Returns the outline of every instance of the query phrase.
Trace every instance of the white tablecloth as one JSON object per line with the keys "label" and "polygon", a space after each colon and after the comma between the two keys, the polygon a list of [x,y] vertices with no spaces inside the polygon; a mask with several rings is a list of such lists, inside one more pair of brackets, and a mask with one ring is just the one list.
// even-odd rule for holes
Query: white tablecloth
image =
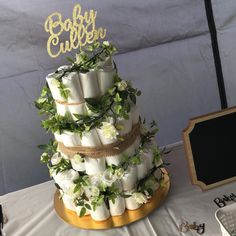
{"label": "white tablecloth", "polygon": [[53,198],[55,190],[53,182],[51,181],[5,195],[0,197],[0,202],[3,206],[4,213],[7,215],[8,221],[4,228],[7,236],[72,236],[82,235],[105,236],[128,236],[132,235],[137,236],[158,236],[199,235],[193,230],[186,233],[180,233],[178,228],[183,219],[191,223],[195,222],[200,223],[205,223],[206,227],[205,236],[221,236],[220,228],[214,216],[215,211],[218,209],[213,201],[215,197],[220,197],[224,194],[236,193],[236,182],[204,192],[203,193],[199,187],[191,185],[185,156],[182,146],[176,148],[169,154],[165,158],[171,165],[167,168],[171,176],[171,188],[168,197],[162,206],[154,211],[152,214],[144,219],[125,227],[108,230],[82,230],[69,225],[61,220],[56,214],[53,207]]}

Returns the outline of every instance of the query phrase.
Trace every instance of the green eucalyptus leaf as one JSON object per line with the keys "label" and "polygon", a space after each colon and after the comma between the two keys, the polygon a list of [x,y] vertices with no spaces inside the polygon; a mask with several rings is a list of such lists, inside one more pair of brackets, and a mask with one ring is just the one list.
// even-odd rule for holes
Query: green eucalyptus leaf
{"label": "green eucalyptus leaf", "polygon": [[84,207],[82,207],[80,211],[80,217],[84,216],[86,213],[86,208]]}
{"label": "green eucalyptus leaf", "polygon": [[88,210],[92,210],[91,206],[89,204],[85,204],[85,206]]}

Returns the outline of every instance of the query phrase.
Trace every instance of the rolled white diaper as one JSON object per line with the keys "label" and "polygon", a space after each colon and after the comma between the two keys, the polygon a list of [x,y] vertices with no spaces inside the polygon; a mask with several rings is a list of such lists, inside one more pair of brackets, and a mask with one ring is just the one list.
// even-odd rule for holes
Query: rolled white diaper
{"label": "rolled white diaper", "polygon": [[130,113],[129,114],[129,119],[127,120],[122,118],[118,118],[117,121],[117,125],[122,127],[121,131],[120,129],[119,132],[120,136],[123,136],[128,133],[132,130],[132,119]]}
{"label": "rolled white diaper", "polygon": [[104,95],[109,89],[113,87],[114,81],[114,77],[116,73],[116,70],[114,69],[110,69],[112,70],[100,70],[97,72],[98,82],[99,87],[101,95]]}
{"label": "rolled white diaper", "polygon": [[[75,209],[77,215],[80,216],[80,211],[81,213],[82,206],[76,206]],[[86,211],[85,215],[90,215],[90,212],[87,208]]]}
{"label": "rolled white diaper", "polygon": [[133,143],[132,145],[131,145],[125,150],[123,154],[124,154],[124,155],[129,157],[134,155],[135,153],[135,147]]}
{"label": "rolled white diaper", "polygon": [[123,154],[117,154],[119,155],[110,156],[106,157],[106,161],[107,165],[114,165],[119,166],[119,165],[121,162],[123,158]]}
{"label": "rolled white diaper", "polygon": [[113,216],[122,215],[124,212],[126,207],[125,203],[125,199],[123,197],[119,196],[116,197],[118,198],[116,198],[114,203],[110,200],[109,199],[110,214]]}
{"label": "rolled white diaper", "polygon": [[66,170],[62,172],[60,172],[56,174],[55,171],[53,174],[52,172],[52,177],[53,177],[55,181],[60,187],[64,192],[68,192],[69,189],[74,185],[73,181],[79,177],[79,176],[78,172],[72,169],[68,170]]}
{"label": "rolled white diaper", "polygon": [[58,114],[62,116],[66,116],[64,115],[68,112],[68,108],[66,104],[62,104],[57,102],[54,103],[56,103],[56,107],[57,113]]}
{"label": "rolled white diaper", "polygon": [[69,89],[68,100],[67,98],[68,103],[75,103],[82,102],[84,100],[82,90],[80,83],[79,77],[77,73],[76,72],[72,72],[66,75],[62,78],[62,81],[65,86],[65,87]]}
{"label": "rolled white diaper", "polygon": [[135,166],[130,166],[125,172],[125,173],[121,180],[122,182],[123,190],[125,191],[129,191],[135,188],[135,186],[137,182],[137,174]]}
{"label": "rolled white diaper", "polygon": [[83,158],[82,159],[81,155],[77,154],[73,156],[74,157],[70,159],[71,163],[73,169],[77,171],[85,171],[85,162]]}
{"label": "rolled white diaper", "polygon": [[81,144],[80,137],[78,133],[74,133],[69,131],[65,131],[61,134],[61,138],[63,143],[66,147],[71,147],[76,146]]}
{"label": "rolled white diaper", "polygon": [[143,155],[146,163],[147,170],[149,170],[153,168],[153,155],[152,150],[147,150],[149,151],[144,151],[142,155]]}
{"label": "rolled white diaper", "polygon": [[81,139],[81,144],[82,146],[93,147],[101,146],[101,142],[100,140],[97,132],[96,129],[93,129],[87,132],[84,132]]}
{"label": "rolled white diaper", "polygon": [[55,140],[59,142],[63,142],[62,139],[62,134],[61,134],[57,132],[54,133]]}
{"label": "rolled white diaper", "polygon": [[140,136],[137,136],[136,140],[134,142],[134,146],[135,150],[139,150],[138,149],[140,145],[141,140]]}
{"label": "rolled white diaper", "polygon": [[76,114],[85,114],[86,112],[86,108],[85,103],[80,103],[82,104],[71,105],[67,105],[67,109],[68,109],[73,119],[73,120],[77,120],[77,118],[73,115]]}
{"label": "rolled white diaper", "polygon": [[100,94],[99,88],[98,84],[97,75],[95,71],[90,71],[86,73],[81,73],[79,74],[83,92],[84,96],[84,98],[91,98],[98,97]]}
{"label": "rolled white diaper", "polygon": [[62,101],[66,101],[66,100],[62,95],[61,97],[60,89],[58,88],[60,84],[58,80],[57,82],[57,78],[61,75],[58,73],[59,74],[53,73],[49,74],[48,74],[46,78],[48,86],[49,86],[51,92],[54,99],[57,100]]}
{"label": "rolled white diaper", "polygon": [[[105,131],[103,129],[99,128],[96,129],[96,130],[98,134],[100,140],[103,145],[109,144],[117,142],[117,140],[116,136],[112,137],[106,136]],[[118,131],[114,130],[115,134],[116,132],[118,136]]]}
{"label": "rolled white diaper", "polygon": [[106,206],[107,205],[103,202],[102,204],[95,209],[95,211],[91,210],[90,213],[93,220],[98,221],[102,221],[108,219],[110,217],[110,213]]}
{"label": "rolled white diaper", "polygon": [[137,165],[136,164],[137,172],[137,176],[138,180],[142,179],[146,176],[148,171],[147,168],[145,157],[146,156],[142,155],[141,156],[140,155],[141,163]]}
{"label": "rolled white diaper", "polygon": [[65,194],[63,194],[62,199],[64,204],[67,209],[74,211],[76,210],[76,205],[75,207],[74,199],[69,196]]}
{"label": "rolled white diaper", "polygon": [[106,167],[105,162],[105,158],[92,158],[87,157],[83,158],[85,159],[85,169],[87,174],[90,175],[96,175],[101,173],[105,171]]}
{"label": "rolled white diaper", "polygon": [[131,111],[130,111],[132,119],[132,125],[134,125],[138,123],[139,121],[140,111],[138,106],[137,105],[133,105],[132,107],[131,105]]}
{"label": "rolled white diaper", "polygon": [[141,204],[139,203],[137,203],[137,202],[134,197],[135,196],[130,196],[132,197],[125,198],[125,200],[126,208],[130,210],[134,210],[139,208],[140,206],[141,208]]}

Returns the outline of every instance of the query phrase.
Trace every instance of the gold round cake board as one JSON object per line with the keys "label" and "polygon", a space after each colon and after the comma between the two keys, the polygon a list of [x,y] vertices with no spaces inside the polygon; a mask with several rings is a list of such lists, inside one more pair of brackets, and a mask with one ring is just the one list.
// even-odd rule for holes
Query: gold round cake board
{"label": "gold round cake board", "polygon": [[135,210],[126,210],[122,215],[118,216],[114,216],[104,221],[94,221],[90,215],[85,216],[81,217],[77,216],[76,212],[70,210],[65,207],[62,200],[59,199],[59,190],[56,191],[54,197],[54,207],[59,217],[69,224],[82,229],[108,229],[116,227],[120,227],[131,223],[139,220],[145,217],[149,214],[154,210],[159,207],[166,197],[169,191],[170,185],[170,180],[167,171],[163,168],[164,176],[163,183],[159,189],[157,190],[149,201],[149,202],[143,205],[139,208]]}

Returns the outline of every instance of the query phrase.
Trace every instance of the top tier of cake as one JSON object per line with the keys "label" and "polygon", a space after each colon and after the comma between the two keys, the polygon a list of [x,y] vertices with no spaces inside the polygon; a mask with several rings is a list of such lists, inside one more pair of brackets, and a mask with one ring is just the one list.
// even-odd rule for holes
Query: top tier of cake
{"label": "top tier of cake", "polygon": [[[119,78],[116,67],[112,59],[112,54],[115,50],[113,46],[106,41],[96,49],[90,57],[86,54],[82,53],[77,56],[77,61],[70,66],[60,66],[57,71],[48,75],[46,79],[56,106],[56,112],[58,116],[54,116],[53,120],[42,123],[45,128],[52,131],[55,135],[56,140],[62,143],[67,147],[81,146],[90,147],[96,147],[111,144],[116,142],[131,132],[133,127],[139,123],[139,110],[136,104],[136,96],[141,92],[131,87],[130,83]],[[60,127],[55,127],[57,123]]]}

